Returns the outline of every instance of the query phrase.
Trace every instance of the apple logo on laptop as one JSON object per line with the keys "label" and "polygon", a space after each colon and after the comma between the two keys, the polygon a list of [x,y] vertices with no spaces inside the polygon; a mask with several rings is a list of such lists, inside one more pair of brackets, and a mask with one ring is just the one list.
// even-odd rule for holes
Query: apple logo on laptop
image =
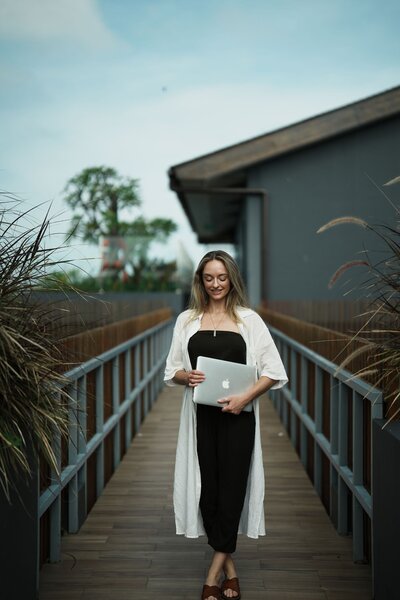
{"label": "apple logo on laptop", "polygon": [[222,382],[222,387],[225,389],[229,389],[230,385],[230,383],[229,379],[224,379]]}

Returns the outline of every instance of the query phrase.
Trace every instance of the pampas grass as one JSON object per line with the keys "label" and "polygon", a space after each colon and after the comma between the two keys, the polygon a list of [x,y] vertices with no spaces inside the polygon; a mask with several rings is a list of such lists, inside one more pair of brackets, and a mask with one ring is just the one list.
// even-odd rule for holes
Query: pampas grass
{"label": "pampas grass", "polygon": [[[339,368],[343,368],[357,356],[364,354],[370,357],[369,365],[354,374],[358,377],[370,379],[375,387],[384,391],[389,420],[395,419],[400,412],[400,228],[388,226],[374,226],[357,217],[342,217],[331,221],[319,229],[317,233],[321,233],[331,228],[345,224],[350,224],[368,229],[384,244],[384,258],[377,263],[372,263],[367,250],[365,261],[350,261],[341,266],[331,278],[329,285],[333,286],[343,273],[353,266],[361,264],[368,267],[368,277],[361,285],[361,291],[365,291],[366,295],[370,299],[370,309],[363,315],[364,323],[360,329],[354,334],[352,339],[363,343],[363,347],[356,350],[340,363]],[[392,185],[400,182],[400,177],[396,177],[384,185]],[[397,218],[400,212],[395,206]]]}
{"label": "pampas grass", "polygon": [[62,374],[62,358],[54,340],[49,332],[49,324],[52,318],[45,306],[33,303],[31,296],[33,290],[57,263],[53,258],[56,248],[45,248],[45,241],[50,224],[48,213],[43,222],[36,226],[31,224],[31,211],[20,212],[16,201],[11,197],[3,194],[0,200],[0,440],[0,486],[8,499],[15,473],[30,476],[30,453],[33,449],[35,457],[41,456],[57,474],[58,468],[52,444],[55,433],[68,436],[68,407],[60,392],[66,381]]}
{"label": "pampas grass", "polygon": [[330,229],[338,225],[347,224],[354,224],[362,227],[366,229],[370,228],[369,224],[364,220],[358,217],[346,216],[342,217],[336,218],[330,221],[318,229],[317,234],[322,233],[329,229]]}

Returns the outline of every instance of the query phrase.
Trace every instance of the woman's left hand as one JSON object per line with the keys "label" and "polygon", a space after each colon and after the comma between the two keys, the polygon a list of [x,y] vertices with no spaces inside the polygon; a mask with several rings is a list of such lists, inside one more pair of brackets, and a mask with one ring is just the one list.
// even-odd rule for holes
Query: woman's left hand
{"label": "woman's left hand", "polygon": [[241,394],[237,394],[239,395],[234,395],[222,398],[218,400],[218,403],[223,404],[222,412],[226,412],[234,414],[239,415],[244,408],[248,402],[247,398]]}

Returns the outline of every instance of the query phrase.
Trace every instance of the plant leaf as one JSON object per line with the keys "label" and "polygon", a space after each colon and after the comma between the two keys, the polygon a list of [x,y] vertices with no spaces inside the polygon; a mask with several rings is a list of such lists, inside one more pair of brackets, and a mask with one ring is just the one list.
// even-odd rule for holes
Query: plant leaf
{"label": "plant leaf", "polygon": [[338,225],[347,224],[352,224],[360,226],[366,229],[370,228],[369,224],[364,220],[358,217],[348,216],[343,217],[335,218],[319,228],[317,231],[318,234],[326,231]]}

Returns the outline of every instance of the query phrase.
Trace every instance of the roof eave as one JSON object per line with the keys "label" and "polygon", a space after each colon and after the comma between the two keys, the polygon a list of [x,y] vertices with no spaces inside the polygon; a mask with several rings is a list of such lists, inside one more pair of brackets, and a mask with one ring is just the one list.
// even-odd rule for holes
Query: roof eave
{"label": "roof eave", "polygon": [[181,186],[198,183],[205,186],[214,184],[219,178],[232,174],[240,169],[245,170],[259,163],[274,159],[284,155],[350,132],[400,114],[400,86],[393,89],[305,120],[222,149],[174,166],[169,170],[179,182]]}

